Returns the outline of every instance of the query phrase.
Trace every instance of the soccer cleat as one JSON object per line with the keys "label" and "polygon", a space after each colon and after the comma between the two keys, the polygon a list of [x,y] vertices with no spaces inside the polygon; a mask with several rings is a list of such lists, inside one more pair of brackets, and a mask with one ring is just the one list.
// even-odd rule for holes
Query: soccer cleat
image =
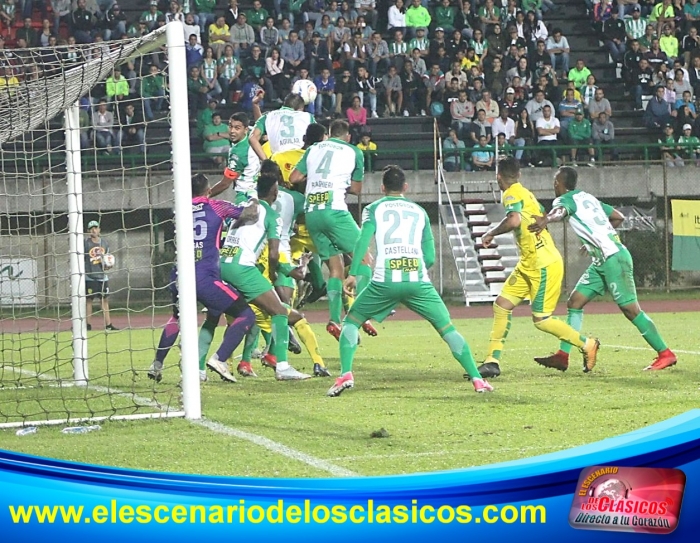
{"label": "soccer cleat", "polygon": [[275,373],[275,377],[278,381],[295,380],[305,380],[311,378],[311,375],[305,374],[298,371],[290,365],[286,369],[282,370],[276,369]]}
{"label": "soccer cleat", "polygon": [[265,367],[273,369],[276,369],[277,365],[277,361],[275,356],[271,354],[267,353],[261,356],[261,364]]}
{"label": "soccer cleat", "polygon": [[92,328],[91,324],[87,324],[86,327],[87,331],[91,331],[92,329]]}
{"label": "soccer cleat", "polygon": [[338,341],[341,333],[341,326],[336,323],[330,320],[326,327],[327,332],[333,336]]}
{"label": "soccer cleat", "polygon": [[657,371],[665,369],[674,365],[677,363],[677,357],[670,349],[666,349],[658,354],[658,357],[654,361],[654,362],[645,368],[644,367],[644,371],[650,370],[653,371]]}
{"label": "soccer cleat", "polygon": [[472,379],[472,383],[474,387],[475,392],[479,393],[490,392],[494,391],[493,386],[489,384],[486,380],[482,379]]}
{"label": "soccer cleat", "polygon": [[331,375],[328,369],[324,366],[318,363],[314,364],[313,372],[314,376],[319,377],[331,377]]}
{"label": "soccer cleat", "polygon": [[250,362],[245,361],[241,361],[237,367],[237,371],[241,376],[248,377],[257,377],[257,375],[252,368]]}
{"label": "soccer cleat", "polygon": [[583,371],[588,372],[592,371],[596,364],[597,358],[597,354],[600,347],[600,343],[598,339],[594,338],[588,338],[585,343],[581,350],[583,357]]}
{"label": "soccer cleat", "polygon": [[225,361],[220,361],[215,353],[207,362],[207,367],[216,373],[220,376],[222,380],[233,383],[237,382],[234,376],[230,372],[228,366]]}
{"label": "soccer cleat", "polygon": [[483,379],[490,378],[494,378],[499,376],[501,372],[499,362],[495,359],[491,358],[487,358],[485,362],[480,366],[478,368],[479,373]]}
{"label": "soccer cleat", "polygon": [[552,368],[556,369],[560,371],[566,371],[568,368],[568,363],[569,355],[565,352],[560,350],[555,353],[545,357],[535,357],[534,361],[541,365],[545,367]]}
{"label": "soccer cleat", "polygon": [[365,333],[370,336],[375,337],[379,334],[378,333],[376,329],[368,319],[367,321],[366,321],[362,324],[362,328]]}
{"label": "soccer cleat", "polygon": [[113,325],[112,324],[108,324],[105,328],[106,330],[113,331],[118,331],[119,329]]}
{"label": "soccer cleat", "polygon": [[294,334],[291,326],[289,326],[289,333],[288,350],[294,354],[301,354],[302,348],[298,340]]}
{"label": "soccer cleat", "polygon": [[162,373],[163,363],[155,359],[152,363],[148,372],[148,378],[153,380],[157,383],[162,380]]}
{"label": "soccer cleat", "polygon": [[206,382],[208,379],[206,372],[206,370],[199,370],[199,376],[200,382]]}
{"label": "soccer cleat", "polygon": [[330,397],[336,397],[340,395],[344,390],[354,387],[354,378],[352,372],[348,372],[343,375],[337,378],[334,383],[327,392],[326,395]]}

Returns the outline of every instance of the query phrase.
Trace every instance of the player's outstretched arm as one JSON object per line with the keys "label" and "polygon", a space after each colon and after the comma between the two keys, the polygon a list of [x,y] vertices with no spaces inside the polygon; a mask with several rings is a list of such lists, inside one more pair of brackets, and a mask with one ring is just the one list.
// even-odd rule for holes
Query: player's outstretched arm
{"label": "player's outstretched arm", "polygon": [[563,207],[555,207],[545,216],[533,216],[533,223],[528,228],[529,231],[535,233],[539,233],[545,229],[549,223],[560,222],[566,218],[567,214],[567,210]]}
{"label": "player's outstretched arm", "polygon": [[482,247],[488,247],[496,236],[510,232],[519,227],[521,223],[521,217],[519,211],[510,211],[498,225],[487,232],[482,237]]}
{"label": "player's outstretched arm", "polygon": [[256,154],[260,159],[261,161],[267,159],[261,144],[260,141],[262,134],[261,130],[256,126],[251,134],[249,138],[249,142],[250,146]]}

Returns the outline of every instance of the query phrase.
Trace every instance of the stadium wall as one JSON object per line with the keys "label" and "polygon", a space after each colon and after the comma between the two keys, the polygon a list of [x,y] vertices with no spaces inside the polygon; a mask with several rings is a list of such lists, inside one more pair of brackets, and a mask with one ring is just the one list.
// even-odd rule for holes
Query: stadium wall
{"label": "stadium wall", "polygon": [[[131,186],[125,191],[122,178],[100,175],[98,191],[90,191],[93,181],[88,175],[84,176],[84,206],[86,222],[96,218],[102,220],[103,234],[118,262],[110,274],[110,286],[116,306],[136,307],[168,301],[165,286],[172,256],[172,211],[172,186],[160,171],[141,176],[130,175]],[[0,227],[0,258],[30,258],[36,262],[36,291],[41,307],[65,303],[69,296],[68,239],[65,233],[66,201],[64,179],[53,175],[50,197],[32,190],[27,181],[5,177],[4,186],[7,190],[1,214],[18,217],[23,227],[11,229],[20,235],[7,236],[9,221]],[[663,194],[663,170],[661,166],[631,166],[623,168],[580,168],[580,187],[606,199],[648,202]],[[571,289],[588,263],[588,259],[578,253],[579,241],[560,225],[551,225],[550,230],[565,257],[567,272],[565,290]],[[493,198],[497,191],[493,173],[446,174],[456,200],[463,189],[466,198]],[[408,172],[410,196],[423,204],[431,217],[436,243],[438,239],[436,193],[432,171]],[[700,197],[700,186],[693,178],[698,170],[689,168],[668,171],[669,196]],[[552,169],[528,169],[523,172],[523,182],[543,201],[552,200]],[[443,293],[459,298],[462,290],[446,237],[443,244]],[[381,173],[369,173],[366,177],[361,203],[365,204],[380,196]],[[353,214],[359,216],[358,205],[352,205]],[[437,266],[431,273],[437,283]],[[32,229],[32,221],[42,227]]]}

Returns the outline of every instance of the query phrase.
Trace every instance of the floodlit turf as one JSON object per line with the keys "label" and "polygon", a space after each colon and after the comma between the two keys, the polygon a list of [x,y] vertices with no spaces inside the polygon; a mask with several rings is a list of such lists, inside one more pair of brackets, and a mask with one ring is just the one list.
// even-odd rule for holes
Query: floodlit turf
{"label": "floodlit turf", "polygon": [[[535,329],[528,318],[515,318],[503,357],[502,376],[492,380],[497,392],[477,396],[445,346],[427,323],[390,321],[378,326],[379,338],[363,337],[355,365],[356,388],[334,399],[324,397],[331,379],[315,379],[304,382],[275,382],[272,372],[253,364],[261,377],[228,384],[212,379],[202,388],[203,410],[207,418],[234,429],[261,436],[311,457],[362,475],[373,475],[451,469],[536,455],[587,443],[643,427],[697,407],[700,353],[700,341],[690,331],[699,329],[700,313],[662,314],[652,316],[671,347],[680,351],[678,366],[658,373],[641,372],[654,356],[632,326],[620,315],[592,315],[584,320],[584,332],[599,337],[603,346],[594,373],[582,374],[579,354],[572,356],[572,365],[566,373],[540,368],[531,358],[556,350],[557,341]],[[179,420],[164,421],[103,423],[101,432],[83,435],[61,435],[60,428],[40,428],[35,436],[16,437],[13,430],[0,431],[0,448],[91,463],[167,471],[258,476],[329,476],[329,470],[281,456],[259,445]],[[153,332],[141,331],[94,335],[102,350],[123,351],[108,358],[111,370],[128,370],[110,381],[111,386],[134,387],[145,397],[154,389],[144,374],[152,358]],[[485,354],[491,322],[488,318],[455,321],[480,358]],[[336,374],[339,366],[337,344],[320,326],[315,326],[328,365]],[[169,367],[163,382],[155,388],[172,396],[179,376],[176,350],[168,358]],[[299,370],[312,370],[305,355],[290,357]],[[390,437],[373,438],[369,435],[384,427]],[[0,391],[0,403],[8,393],[21,399],[22,391]],[[128,347],[143,349],[129,357]],[[3,380],[11,375],[5,367]],[[102,362],[95,361],[96,372]]]}

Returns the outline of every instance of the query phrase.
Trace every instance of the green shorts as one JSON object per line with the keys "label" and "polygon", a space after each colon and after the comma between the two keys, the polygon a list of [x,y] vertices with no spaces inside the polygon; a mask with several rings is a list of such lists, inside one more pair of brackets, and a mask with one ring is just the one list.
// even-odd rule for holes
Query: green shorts
{"label": "green shorts", "polygon": [[431,323],[436,330],[441,331],[452,321],[445,304],[431,283],[421,282],[384,283],[371,281],[367,287],[359,294],[350,308],[347,317],[359,324],[371,318],[381,323],[397,305],[401,303]]}
{"label": "green shorts", "polygon": [[590,300],[597,296],[603,295],[606,291],[610,293],[618,306],[624,306],[637,301],[636,289],[633,272],[633,263],[631,255],[627,249],[623,249],[610,257],[601,265],[590,265],[579,280],[575,287],[575,291],[580,293]]}
{"label": "green shorts", "polygon": [[292,289],[296,288],[296,281],[292,278],[288,276],[278,272],[276,280],[274,284],[275,287],[287,287]]}
{"label": "green shorts", "polygon": [[350,212],[337,210],[321,210],[308,213],[304,216],[309,233],[321,259],[325,261],[333,256],[345,253],[352,253],[359,238],[360,230]]}
{"label": "green shorts", "polygon": [[240,205],[245,203],[252,198],[258,199],[257,191],[253,190],[251,191],[243,192],[239,191],[235,191],[234,204]]}
{"label": "green shorts", "polygon": [[272,283],[266,278],[263,275],[257,267],[253,266],[242,266],[236,262],[226,263],[221,261],[221,277],[242,293],[248,303],[261,295],[273,289]]}

